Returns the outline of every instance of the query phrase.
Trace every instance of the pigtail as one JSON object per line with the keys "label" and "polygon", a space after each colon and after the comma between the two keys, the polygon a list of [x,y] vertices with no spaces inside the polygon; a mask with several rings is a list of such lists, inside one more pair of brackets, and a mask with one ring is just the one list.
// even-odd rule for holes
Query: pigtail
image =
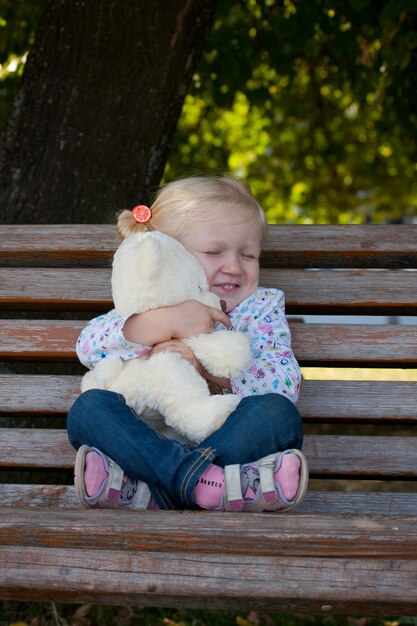
{"label": "pigtail", "polygon": [[151,219],[152,213],[150,209],[144,205],[139,205],[130,210],[124,210],[118,214],[116,227],[121,238],[124,239],[134,234],[150,230],[154,230],[149,221]]}
{"label": "pigtail", "polygon": [[116,226],[121,239],[125,239],[129,236],[141,230],[143,226],[137,223],[134,219],[131,210],[126,209],[119,213],[117,218],[117,222]]}

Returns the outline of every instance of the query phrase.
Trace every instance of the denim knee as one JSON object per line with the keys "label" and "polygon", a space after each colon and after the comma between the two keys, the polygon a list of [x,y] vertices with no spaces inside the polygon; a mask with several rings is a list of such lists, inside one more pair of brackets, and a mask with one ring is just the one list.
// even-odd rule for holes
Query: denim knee
{"label": "denim knee", "polygon": [[68,416],[68,420],[71,421],[75,418],[75,419],[81,415],[84,416],[90,411],[92,406],[99,402],[102,396],[103,391],[99,389],[90,389],[80,394],[74,402],[69,411]]}
{"label": "denim knee", "polygon": [[280,428],[287,431],[289,439],[295,443],[291,446],[301,450],[303,442],[303,425],[301,417],[295,405],[286,397],[280,394],[271,393],[261,396],[257,396],[258,403],[260,400],[260,409],[263,410],[264,414],[270,416],[270,420],[276,420],[276,416],[280,416]]}
{"label": "denim knee", "polygon": [[278,394],[268,394],[243,397],[237,407],[222,426],[203,442],[204,447],[214,449],[217,463],[222,466],[233,464],[249,463],[267,455],[293,448],[301,449],[303,441],[303,432],[302,421],[296,408],[289,399]]}
{"label": "denim knee", "polygon": [[79,448],[82,443],[79,436],[79,426],[87,421],[95,412],[93,407],[101,405],[108,392],[98,389],[90,389],[80,394],[75,401],[68,412],[67,421],[67,429],[68,437],[72,445],[77,449]]}

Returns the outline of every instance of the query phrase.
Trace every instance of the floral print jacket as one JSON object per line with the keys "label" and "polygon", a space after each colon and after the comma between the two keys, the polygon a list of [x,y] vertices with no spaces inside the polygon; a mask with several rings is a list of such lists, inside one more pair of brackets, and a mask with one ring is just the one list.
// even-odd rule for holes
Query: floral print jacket
{"label": "floral print jacket", "polygon": [[[230,382],[234,393],[242,397],[270,393],[279,393],[286,396],[295,403],[299,395],[301,376],[300,369],[291,349],[291,335],[285,315],[285,302],[284,293],[277,289],[258,288],[255,293],[242,302],[228,314],[232,324],[231,330],[250,334],[252,358],[249,366]],[[110,355],[117,356],[123,361],[144,355],[151,347],[126,341],[123,334],[123,327],[126,320],[113,310],[90,321],[81,334],[77,343],[77,353],[81,362],[91,370],[99,360]],[[225,328],[220,323],[216,328]]]}

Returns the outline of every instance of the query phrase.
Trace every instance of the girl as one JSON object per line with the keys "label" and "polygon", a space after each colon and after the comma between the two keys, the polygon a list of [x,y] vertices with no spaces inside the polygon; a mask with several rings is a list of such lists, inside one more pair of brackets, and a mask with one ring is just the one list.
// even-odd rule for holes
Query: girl
{"label": "girl", "polygon": [[[78,339],[77,352],[82,363],[91,369],[102,358],[115,353],[120,359],[147,358],[160,351],[179,352],[211,383],[242,398],[236,409],[221,427],[198,446],[164,437],[146,423],[146,416],[138,416],[126,404],[123,397],[113,392],[93,389],[81,394],[71,409],[68,418],[68,436],[77,451],[75,474],[77,496],[84,506],[96,508],[118,507],[175,509],[194,508],[241,511],[286,510],[298,504],[304,496],[308,478],[307,463],[302,452],[302,423],[294,404],[299,396],[300,372],[290,346],[290,333],[284,314],[284,295],[280,290],[259,288],[259,258],[266,231],[266,221],[260,205],[242,182],[226,177],[193,177],[167,184],[159,193],[150,209],[142,206],[120,213],[118,228],[123,237],[142,228],[159,230],[174,237],[203,264],[212,291],[223,301],[223,312],[192,300],[123,319],[112,311],[91,321]],[[182,339],[211,331],[220,324],[251,335],[252,362],[241,375],[232,380],[216,378],[206,371]]]}

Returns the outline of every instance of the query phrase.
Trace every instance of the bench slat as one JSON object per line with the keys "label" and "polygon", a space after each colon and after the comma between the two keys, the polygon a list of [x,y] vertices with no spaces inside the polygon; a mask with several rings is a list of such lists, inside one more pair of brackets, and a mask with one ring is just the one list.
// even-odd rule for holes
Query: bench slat
{"label": "bench slat", "polygon": [[401,225],[397,231],[397,225],[365,225],[367,227],[351,225],[347,226],[335,225],[268,225],[268,239],[261,259],[265,267],[274,267],[313,268],[317,267],[338,268],[360,267],[381,268],[417,268],[417,225]]}
{"label": "bench slat", "polygon": [[[373,558],[387,558],[410,559],[417,558],[417,516],[398,515],[387,518],[381,516],[352,518],[348,525],[344,516],[299,514],[294,516],[280,515],[278,524],[276,515],[262,516],[262,528],[257,528],[253,518],[213,512],[210,516],[202,516],[200,512],[190,511],[182,513],[169,511],[162,515],[154,511],[130,512],[109,510],[98,513],[84,512],[81,508],[77,511],[51,511],[47,516],[37,510],[0,510],[0,545],[9,546],[79,548],[90,545],[97,550],[122,550],[132,554],[144,551],[161,551],[160,536],[169,536],[169,541],[164,548],[165,553],[185,552],[189,556],[193,554],[218,554],[251,557],[264,555],[310,557],[320,556],[347,557],[354,559]],[[140,531],[138,534],[138,515],[140,522]],[[399,529],[393,534],[393,526]],[[115,530],[109,534],[109,527]]]}
{"label": "bench slat", "polygon": [[[347,614],[386,615],[415,615],[415,582],[417,578],[417,561],[395,559],[307,558],[292,556],[282,557],[217,554],[204,554],[170,553],[169,560],[163,552],[144,551],[139,553],[111,550],[96,550],[88,543],[81,549],[45,548],[26,546],[2,546],[2,570],[4,574],[0,580],[0,597],[24,600],[52,600],[60,602],[73,602],[218,609],[250,607],[255,610],[278,610],[288,612],[320,612],[324,610]],[[242,573],[244,573],[244,594],[242,594]],[[27,533],[34,530],[27,527]]]}
{"label": "bench slat", "polygon": [[351,516],[352,514],[383,515],[389,516],[404,515],[417,515],[417,493],[411,492],[379,492],[375,491],[351,492],[319,491],[309,490],[304,500],[300,506],[295,509],[294,513],[328,513]]}
{"label": "bench slat", "polygon": [[417,465],[415,461],[417,457],[417,438],[394,436],[389,437],[381,436],[349,436],[323,435],[321,436],[306,436],[303,449],[308,459],[311,475],[318,476],[350,477],[357,478],[366,477],[371,479],[398,477],[409,478],[417,476]]}
{"label": "bench slat", "polygon": [[101,309],[106,310],[112,308],[110,280],[111,280],[111,270],[106,268],[68,268],[64,270],[57,268],[0,268],[0,306],[11,309],[77,310],[96,310]]}
{"label": "bench slat", "polygon": [[[404,515],[417,515],[417,493],[409,492],[405,493],[391,492],[342,492],[309,490],[303,503],[293,511],[293,514],[304,513],[363,514],[382,514],[391,516]],[[38,485],[0,484],[0,500],[4,507],[57,510],[80,509],[80,505],[75,494],[75,488],[71,485]]]}
{"label": "bench slat", "polygon": [[[299,362],[304,365],[329,364],[335,365],[381,363],[383,365],[396,365],[417,367],[417,325],[402,326],[393,325],[313,324],[302,324],[295,322],[290,324],[293,348]],[[86,325],[87,321],[51,320],[0,320],[0,332],[2,339],[0,347],[0,356],[4,359],[39,359],[76,360],[75,345],[82,328]]]}
{"label": "bench slat", "polygon": [[417,308],[415,295],[417,291],[417,272],[382,270],[357,270],[317,271],[266,269],[260,272],[260,284],[280,288],[285,292],[287,313],[314,313],[321,314],[346,312],[348,314],[364,312],[401,311],[405,314],[416,314]]}
{"label": "bench slat", "polygon": [[[320,271],[266,269],[261,271],[260,284],[282,288],[286,294],[287,312],[316,312],[321,313],[341,311],[356,312],[363,310],[376,312],[393,311],[416,315],[417,310],[415,295],[417,288],[417,272],[381,270],[354,270]],[[89,309],[111,309],[110,268],[55,269],[41,268],[0,268],[0,305],[12,309],[28,308],[35,309],[44,308],[60,310]]]}
{"label": "bench slat", "polygon": [[[417,438],[395,436],[391,437],[377,436],[370,437],[362,436],[311,435],[305,437],[304,451],[308,459],[312,476],[318,477],[322,476],[343,478],[348,476],[379,479],[398,478],[417,478]],[[40,468],[73,469],[75,453],[68,441],[65,431],[48,429],[10,429],[4,428],[1,433],[0,448],[0,467],[9,468]]]}
{"label": "bench slat", "polygon": [[328,363],[334,366],[348,363],[353,365],[367,362],[389,364],[408,363],[413,367],[417,367],[417,325],[404,326],[383,324],[379,325],[366,324],[362,325],[354,324],[307,324],[291,323],[292,346],[297,357],[302,364],[319,364]]}
{"label": "bench slat", "polygon": [[2,235],[0,239],[0,264],[7,267],[28,266],[53,266],[78,267],[109,266],[115,250],[120,242],[114,226],[103,224],[89,224],[87,228],[86,224],[64,225],[42,225],[33,224],[24,226],[18,225],[1,225]]}
{"label": "bench slat", "polygon": [[55,320],[10,320],[0,320],[0,331],[1,337],[0,356],[4,359],[40,359],[65,361],[70,360],[76,360],[75,344],[82,329],[85,325],[85,321]]}
{"label": "bench slat", "polygon": [[75,489],[73,485],[16,484],[0,483],[0,499],[2,503],[2,507],[22,508],[26,510],[30,508],[38,509],[59,510],[75,509],[80,510],[80,504],[77,499],[75,493]]}
{"label": "bench slat", "polygon": [[[310,422],[323,421],[368,423],[373,422],[382,423],[386,422],[410,424],[417,424],[416,402],[417,382],[355,381],[318,381],[308,380],[303,382],[300,399],[297,406],[304,420]],[[80,376],[39,375],[0,375],[0,415],[35,415],[39,413],[43,415],[64,415],[80,393]]]}
{"label": "bench slat", "polygon": [[[352,225],[268,225],[269,234],[262,259],[264,264],[275,267],[417,267],[417,225],[369,225],[365,227]],[[57,264],[68,266],[91,266],[108,265],[119,242],[114,225],[90,224],[87,229],[85,225],[3,225],[0,243],[0,264],[7,266],[45,266]]]}
{"label": "bench slat", "polygon": [[42,375],[0,375],[0,415],[34,415],[38,414],[47,415],[65,415],[74,401],[80,393],[80,387],[81,377],[77,376]]}
{"label": "bench slat", "polygon": [[350,422],[368,423],[373,422],[381,424],[385,422],[415,424],[417,420],[416,409],[417,382],[356,381],[328,381],[306,380],[302,382],[300,398],[297,407],[305,421],[325,421],[345,423]]}

